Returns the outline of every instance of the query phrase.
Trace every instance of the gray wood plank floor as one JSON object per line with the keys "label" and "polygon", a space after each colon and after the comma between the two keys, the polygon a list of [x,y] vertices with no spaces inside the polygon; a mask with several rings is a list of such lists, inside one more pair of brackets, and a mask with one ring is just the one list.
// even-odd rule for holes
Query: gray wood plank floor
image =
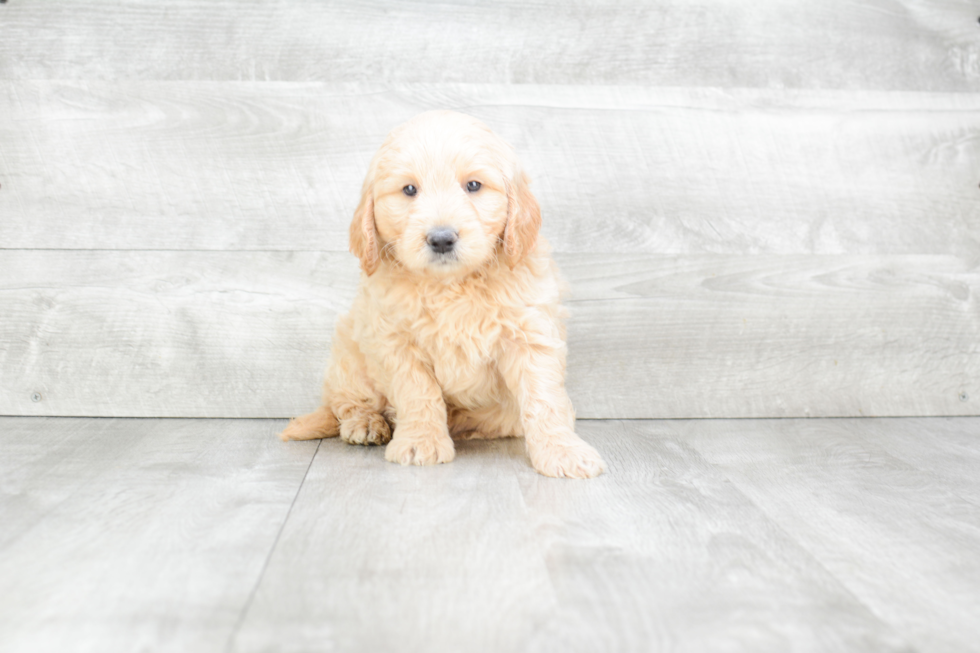
{"label": "gray wood plank floor", "polygon": [[277,423],[240,421],[91,420],[6,418],[0,421],[0,650],[7,652],[56,651],[216,651],[224,646],[257,582],[318,443],[285,449],[275,437]]}
{"label": "gray wood plank floor", "polygon": [[366,651],[980,651],[980,576],[975,562],[980,541],[980,418],[636,421],[580,421],[577,430],[603,453],[610,471],[598,479],[579,482],[541,478],[526,463],[519,440],[460,443],[456,462],[435,468],[402,468],[384,462],[381,449],[349,446],[337,440],[284,444],[273,438],[281,420],[196,420],[1,418],[0,437],[0,651]]}

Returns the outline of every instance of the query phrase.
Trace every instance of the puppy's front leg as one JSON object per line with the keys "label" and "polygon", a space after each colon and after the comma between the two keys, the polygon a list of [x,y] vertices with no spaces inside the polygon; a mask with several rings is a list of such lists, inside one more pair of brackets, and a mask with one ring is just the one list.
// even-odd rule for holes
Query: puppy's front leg
{"label": "puppy's front leg", "polygon": [[395,409],[395,428],[391,442],[386,446],[385,456],[386,460],[404,465],[424,465],[451,462],[455,455],[454,445],[448,430],[446,406],[438,383],[411,346],[407,346],[385,357],[382,363],[389,381],[388,399]]}
{"label": "puppy's front leg", "polygon": [[533,468],[547,477],[592,478],[605,471],[605,464],[596,450],[580,438],[574,431],[575,414],[564,386],[564,342],[553,337],[531,335],[526,342],[512,342],[501,357],[501,371],[510,390],[518,400],[527,449]]}

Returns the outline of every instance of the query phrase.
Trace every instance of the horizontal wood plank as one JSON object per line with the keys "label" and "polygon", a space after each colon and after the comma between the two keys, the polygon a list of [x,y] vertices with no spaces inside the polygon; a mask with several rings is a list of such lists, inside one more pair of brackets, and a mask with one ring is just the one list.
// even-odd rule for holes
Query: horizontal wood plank
{"label": "horizontal wood plank", "polygon": [[767,417],[979,414],[978,391],[980,386],[980,314],[977,310],[980,276],[976,264],[949,257],[772,256],[613,257],[570,255],[561,258],[563,270],[572,284],[570,335],[570,386],[578,397],[588,395],[584,417]]}
{"label": "horizontal wood plank", "polygon": [[45,0],[41,2],[12,1],[0,10],[0,79],[156,79],[417,82],[469,82],[658,85],[662,86],[793,87],[963,91],[980,89],[980,53],[976,5],[961,1],[924,3],[913,0],[846,1],[766,0],[748,3],[713,0],[668,0],[655,3],[617,3],[582,0],[501,1],[488,6],[472,2],[391,1],[273,2],[258,0],[213,1],[175,0],[162,4],[145,0]]}
{"label": "horizontal wood plank", "polygon": [[318,445],[310,441],[286,448],[274,435],[281,423],[203,420],[114,420],[3,418],[0,422],[0,571],[4,591],[0,594],[0,650],[61,653],[66,650],[116,652],[145,650],[178,652],[223,650],[247,604]]}
{"label": "horizontal wood plank", "polygon": [[483,119],[516,146],[531,175],[544,212],[544,232],[559,252],[779,254],[951,254],[980,257],[977,174],[980,156],[980,95],[900,93],[479,85],[413,85],[386,87],[357,84],[102,82],[0,82],[0,83],[0,248],[104,249],[307,250],[346,251],[348,226],[369,159],[391,127],[428,108],[456,108]]}
{"label": "horizontal wood plank", "polygon": [[[556,257],[571,285],[568,388],[581,418],[929,415],[977,414],[980,396],[980,315],[976,308],[980,279],[976,265],[945,256],[709,256],[665,257],[563,254]],[[336,316],[347,310],[357,285],[357,263],[349,253],[224,252],[0,251],[0,414],[138,416],[285,417],[315,408]]]}

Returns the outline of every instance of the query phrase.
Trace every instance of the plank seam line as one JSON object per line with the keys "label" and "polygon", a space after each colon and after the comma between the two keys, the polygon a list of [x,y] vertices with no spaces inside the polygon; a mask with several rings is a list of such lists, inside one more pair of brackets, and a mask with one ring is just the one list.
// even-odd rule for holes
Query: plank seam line
{"label": "plank seam line", "polygon": [[181,253],[212,253],[216,254],[227,253],[288,253],[297,252],[306,253],[349,254],[349,250],[300,248],[234,248],[226,249],[204,248],[156,248],[134,247],[101,248],[41,247],[14,247],[0,246],[0,252],[15,252],[19,251],[30,252],[141,252],[153,253],[157,252],[166,253],[170,252]]}
{"label": "plank seam line", "polygon": [[256,581],[246,601],[241,610],[235,625],[229,636],[225,649],[226,653],[231,651],[234,642],[248,612],[267,569],[272,556],[277,547],[283,531],[287,523],[316,456],[323,441],[320,439],[307,467],[280,527],[265,559]]}
{"label": "plank seam line", "polygon": [[894,634],[901,639],[903,650],[914,650],[910,644],[907,632],[900,631],[894,620],[888,618],[884,615],[862,595],[858,593],[846,579],[831,569],[815,551],[787,529],[783,522],[757,502],[736,479],[731,476],[722,464],[711,462],[701,450],[692,445],[692,447],[706,464],[713,468],[722,478],[726,479],[737,492],[767,520],[771,526],[784,536],[806,556],[815,565],[825,573],[839,585],[841,593],[851,597],[856,604],[864,608],[870,615]]}
{"label": "plank seam line", "polygon": [[[897,420],[920,419],[980,419],[980,411],[971,413],[916,413],[817,415],[746,415],[699,416],[695,415],[677,416],[635,417],[614,416],[602,417],[576,417],[577,421],[723,421],[780,420],[805,420],[809,421],[828,420]],[[0,418],[69,420],[81,419],[102,420],[206,420],[213,421],[236,420],[247,421],[251,420],[278,421],[290,419],[290,415],[284,414],[276,417],[223,415],[214,416],[196,415],[147,415],[52,414],[8,413],[0,412]]]}

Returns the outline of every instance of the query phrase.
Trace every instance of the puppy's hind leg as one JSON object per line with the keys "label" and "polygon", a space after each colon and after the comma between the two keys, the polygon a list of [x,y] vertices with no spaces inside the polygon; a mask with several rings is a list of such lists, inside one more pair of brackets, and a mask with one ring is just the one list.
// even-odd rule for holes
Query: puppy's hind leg
{"label": "puppy's hind leg", "polygon": [[[338,372],[345,377],[343,386],[335,390],[327,403],[339,420],[339,434],[342,440],[350,444],[373,445],[386,444],[391,438],[391,428],[384,415],[387,403],[384,397],[376,392],[365,374],[360,369],[343,366]],[[340,379],[334,378],[335,383]]]}
{"label": "puppy's hind leg", "polygon": [[373,407],[360,404],[349,406],[342,414],[347,415],[340,420],[340,438],[349,444],[378,445],[386,444],[391,438],[391,430],[389,424],[382,414]]}
{"label": "puppy's hind leg", "polygon": [[315,412],[293,419],[279,437],[285,441],[313,439],[340,436],[342,440],[354,444],[384,444],[391,439],[391,429],[383,414],[388,405],[385,397],[377,392],[366,371],[365,360],[351,334],[351,319],[348,314],[338,320],[330,361],[325,378],[321,405]]}
{"label": "puppy's hind leg", "polygon": [[367,371],[366,359],[352,336],[352,322],[349,315],[338,320],[335,338],[332,350],[332,362],[328,370],[324,394],[324,405],[329,406],[339,421],[339,434],[342,440],[351,444],[380,445],[387,443],[391,438],[391,428],[384,414],[389,405],[386,399],[376,388]]}
{"label": "puppy's hind leg", "polygon": [[386,444],[391,438],[391,430],[388,422],[383,415],[385,404],[384,398],[370,392],[364,392],[370,388],[343,389],[333,393],[329,387],[325,388],[323,404],[314,412],[293,419],[279,435],[283,441],[316,439],[340,436],[342,440],[351,444]]}

